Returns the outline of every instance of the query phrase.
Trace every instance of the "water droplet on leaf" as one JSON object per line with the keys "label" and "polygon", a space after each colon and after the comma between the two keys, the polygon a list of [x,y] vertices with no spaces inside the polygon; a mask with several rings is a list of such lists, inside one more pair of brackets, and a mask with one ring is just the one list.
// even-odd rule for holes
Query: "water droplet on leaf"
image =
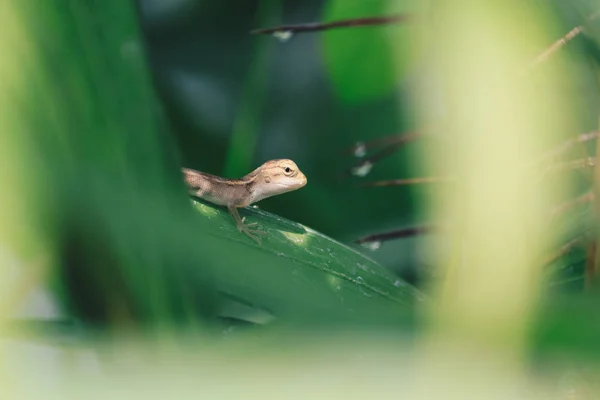
{"label": "water droplet on leaf", "polygon": [[361,244],[364,247],[372,251],[378,250],[381,246],[381,241],[372,241],[368,242],[365,242]]}
{"label": "water droplet on leaf", "polygon": [[351,173],[356,176],[361,177],[363,177],[367,175],[371,170],[373,166],[373,165],[370,161],[365,161],[359,165],[353,168],[352,167]]}
{"label": "water droplet on leaf", "polygon": [[365,156],[366,154],[366,147],[364,142],[357,142],[355,145],[354,150],[354,154],[357,158],[361,158]]}
{"label": "water droplet on leaf", "polygon": [[290,40],[293,36],[293,32],[289,31],[275,31],[273,34],[273,36],[281,42],[286,42]]}

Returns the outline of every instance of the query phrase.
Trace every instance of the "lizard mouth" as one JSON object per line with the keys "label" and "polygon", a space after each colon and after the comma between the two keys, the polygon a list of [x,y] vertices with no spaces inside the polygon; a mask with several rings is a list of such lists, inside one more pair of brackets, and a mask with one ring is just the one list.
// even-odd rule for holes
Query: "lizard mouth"
{"label": "lizard mouth", "polygon": [[292,181],[282,182],[278,182],[276,183],[278,186],[290,189],[297,189],[302,187],[306,185],[307,181],[306,176],[303,175],[295,177],[301,179],[296,179]]}
{"label": "lizard mouth", "polygon": [[289,186],[293,186],[297,188],[300,188],[306,185],[307,183],[307,179],[305,175],[301,173],[299,173],[297,177],[297,181],[295,182],[291,185]]}

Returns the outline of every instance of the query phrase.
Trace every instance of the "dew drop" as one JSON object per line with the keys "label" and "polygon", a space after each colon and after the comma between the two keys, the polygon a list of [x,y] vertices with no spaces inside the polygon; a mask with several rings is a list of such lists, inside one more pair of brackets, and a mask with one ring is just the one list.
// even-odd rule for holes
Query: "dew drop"
{"label": "dew drop", "polygon": [[364,157],[366,154],[366,146],[364,142],[357,142],[354,147],[354,153],[355,157],[360,158]]}
{"label": "dew drop", "polygon": [[357,166],[353,168],[352,167],[351,173],[356,176],[361,177],[363,177],[367,175],[371,170],[373,166],[373,164],[372,163],[368,161],[364,161],[364,162]]}
{"label": "dew drop", "polygon": [[293,36],[293,32],[291,31],[275,31],[273,34],[273,36],[281,42],[283,43],[289,41]]}
{"label": "dew drop", "polygon": [[368,242],[365,242],[361,244],[364,247],[372,251],[378,250],[381,246],[381,241],[372,241]]}

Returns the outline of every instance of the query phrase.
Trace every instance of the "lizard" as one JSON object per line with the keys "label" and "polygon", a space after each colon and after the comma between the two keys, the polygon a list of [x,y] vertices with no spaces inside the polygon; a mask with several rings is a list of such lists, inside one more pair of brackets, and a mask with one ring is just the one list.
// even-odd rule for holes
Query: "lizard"
{"label": "lizard", "polygon": [[225,206],[233,218],[239,232],[244,233],[261,245],[260,235],[267,235],[262,231],[253,228],[257,223],[245,224],[245,218],[240,218],[237,208],[246,207],[263,199],[299,189],[306,185],[307,181],[306,177],[292,160],[284,159],[275,159],[266,162],[240,179],[230,179],[217,176],[187,168],[182,168],[185,182],[191,195],[220,206]]}

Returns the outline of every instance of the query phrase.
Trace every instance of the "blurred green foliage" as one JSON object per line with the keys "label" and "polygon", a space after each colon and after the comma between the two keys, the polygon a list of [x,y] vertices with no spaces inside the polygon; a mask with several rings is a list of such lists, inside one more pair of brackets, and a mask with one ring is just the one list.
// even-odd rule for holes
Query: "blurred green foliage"
{"label": "blurred green foliage", "polygon": [[[67,316],[75,316],[93,327],[121,330],[136,328],[153,332],[178,326],[223,334],[223,327],[270,324],[285,328],[343,326],[410,331],[418,324],[413,315],[424,296],[393,272],[421,275],[432,259],[426,237],[394,242],[367,256],[347,244],[360,236],[423,222],[421,202],[434,189],[423,187],[359,189],[361,182],[424,175],[416,160],[431,138],[410,145],[376,165],[367,178],[346,177],[345,171],[356,160],[342,151],[354,143],[414,129],[414,116],[410,108],[409,83],[429,79],[426,69],[409,68],[407,49],[398,49],[389,34],[407,27],[370,28],[298,35],[283,44],[270,37],[252,37],[247,33],[258,24],[290,23],[384,14],[390,5],[385,1],[302,1],[173,2],[160,5],[158,1],[127,2],[112,0],[88,3],[63,0],[42,4],[12,2],[28,37],[5,39],[26,41],[28,51],[10,56],[28,78],[15,97],[13,114],[24,129],[3,134],[21,138],[33,151],[28,163],[34,180],[33,213],[53,255],[52,285],[61,298]],[[269,237],[260,248],[236,231],[226,212],[200,202],[191,207],[178,172],[181,165],[235,178],[270,158],[293,158],[308,177],[309,185],[302,190],[266,200],[260,205],[274,214],[250,209],[245,213],[268,231]],[[556,306],[549,300],[532,330],[533,349],[542,352],[560,350],[597,355],[600,348],[593,339],[597,324],[586,325],[597,300],[586,296],[581,307],[571,297],[555,315]],[[598,97],[593,85],[598,67],[586,62],[580,81],[568,88],[568,102],[582,92],[582,130],[594,128]],[[582,289],[584,252],[580,249],[558,260],[558,283],[575,291]],[[597,35],[574,40],[577,56],[586,61],[598,58]],[[577,234],[592,211],[586,208],[564,223],[565,239]],[[564,20],[565,32],[575,23],[574,13]]]}
{"label": "blurred green foliage", "polygon": [[[396,85],[403,75],[403,70],[397,67],[394,62],[395,43],[390,42],[390,35],[386,35],[386,30],[393,28],[375,26],[361,29],[343,29],[322,33],[323,58],[333,87],[342,102],[353,103],[364,103],[391,94]],[[327,3],[322,22],[328,22],[370,16],[388,15],[390,2],[386,0],[351,2],[341,0],[332,0]],[[404,26],[396,29],[408,29]]]}
{"label": "blurred green foliage", "polygon": [[[30,41],[31,59],[17,57],[12,61],[19,67],[24,62],[30,85],[16,88],[23,101],[15,105],[14,118],[27,125],[23,130],[5,133],[19,138],[22,134],[32,149],[33,198],[39,198],[40,220],[53,262],[52,283],[68,316],[76,317],[89,326],[103,330],[138,330],[152,333],[176,327],[195,327],[206,330],[226,324],[306,321],[394,324],[405,321],[413,303],[423,295],[365,256],[315,232],[262,212],[258,214],[270,235],[260,247],[235,230],[229,215],[206,204],[200,207],[208,217],[192,209],[180,175],[178,154],[154,91],[146,59],[146,48],[132,3],[115,2],[84,4],[65,1],[36,7],[25,4],[12,6]],[[254,109],[252,96],[263,82],[251,77],[239,126],[250,135],[257,135],[255,122],[260,120],[260,107]],[[252,154],[254,145],[241,139],[241,145]],[[245,158],[234,150],[230,156],[238,163]]]}

